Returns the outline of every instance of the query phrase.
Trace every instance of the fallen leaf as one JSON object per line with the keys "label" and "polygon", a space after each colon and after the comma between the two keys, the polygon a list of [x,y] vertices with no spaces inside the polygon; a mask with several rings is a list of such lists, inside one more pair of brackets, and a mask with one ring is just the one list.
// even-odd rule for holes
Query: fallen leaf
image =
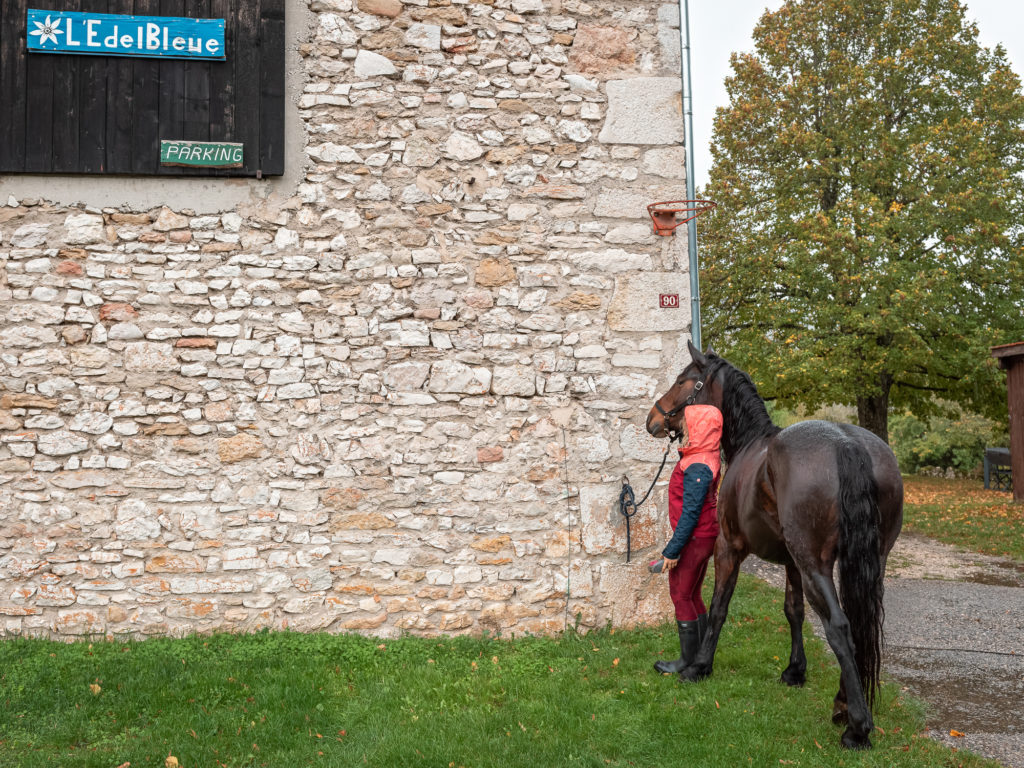
{"label": "fallen leaf", "polygon": [[955,730],[950,730],[950,736],[954,737],[955,738],[963,738],[967,735],[965,733]]}
{"label": "fallen leaf", "polygon": [[131,763],[129,762],[125,762],[118,766],[116,767],[118,768],[130,768]]}
{"label": "fallen leaf", "polygon": [[95,684],[90,684],[89,688],[94,696],[98,696],[102,689],[100,685],[93,683]]}
{"label": "fallen leaf", "polygon": [[179,761],[175,756],[169,755],[165,760],[165,768],[179,768]]}
{"label": "fallen leaf", "polygon": [[615,658],[612,663],[614,665],[612,666],[617,666],[619,663],[619,658]]}

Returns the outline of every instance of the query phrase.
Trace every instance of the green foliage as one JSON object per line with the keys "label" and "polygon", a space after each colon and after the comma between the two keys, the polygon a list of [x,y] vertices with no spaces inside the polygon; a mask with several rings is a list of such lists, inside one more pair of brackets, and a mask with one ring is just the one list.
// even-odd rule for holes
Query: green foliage
{"label": "green foliage", "polygon": [[716,115],[711,180],[703,195],[720,203],[714,215],[702,221],[704,334],[753,377],[764,395],[788,406],[857,405],[878,414],[881,435],[888,405],[929,415],[935,392],[989,416],[1006,416],[1004,380],[987,348],[1019,338],[1024,294],[1024,216],[1024,95],[1002,49],[982,49],[962,3],[952,0],[787,0],[776,12],[765,12],[754,32],[756,53],[734,55],[727,87],[731,103]]}
{"label": "green foliage", "polygon": [[1005,428],[984,417],[955,409],[957,413],[950,415],[939,415],[921,419],[908,412],[890,417],[890,443],[897,457],[902,473],[912,473],[926,467],[951,468],[961,475],[980,474],[985,447],[1007,446],[1008,435]]}
{"label": "green foliage", "polygon": [[790,410],[781,406],[775,401],[765,401],[765,406],[771,420],[778,426],[785,428],[801,420]]}
{"label": "green foliage", "polygon": [[170,753],[184,766],[458,766],[467,767],[612,766],[674,764],[732,768],[737,765],[870,766],[982,766],[990,763],[917,735],[924,725],[921,706],[904,696],[898,685],[884,685],[875,713],[874,751],[849,754],[838,747],[840,731],[828,719],[839,678],[831,656],[807,628],[808,685],[792,689],[777,682],[789,650],[789,631],[782,612],[782,593],[742,574],[710,681],[685,685],[652,672],[651,661],[678,651],[674,624],[626,631],[607,629],[583,635],[570,631],[560,638],[525,637],[511,640],[466,637],[378,639],[349,635],[270,633],[132,642],[60,643],[32,640],[0,641],[0,765],[12,768],[110,768],[117,765],[162,766]]}

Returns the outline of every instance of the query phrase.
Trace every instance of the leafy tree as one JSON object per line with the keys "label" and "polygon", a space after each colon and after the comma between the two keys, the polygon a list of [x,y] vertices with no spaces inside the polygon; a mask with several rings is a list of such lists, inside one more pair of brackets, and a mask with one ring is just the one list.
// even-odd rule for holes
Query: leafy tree
{"label": "leafy tree", "polygon": [[1024,234],[1024,96],[1002,48],[983,49],[961,3],[950,0],[789,0],[776,12],[765,12],[754,31],[756,53],[732,56],[733,73],[726,81],[730,104],[716,113],[712,168],[705,194],[720,205],[702,230],[702,290],[708,338],[749,371],[764,393],[786,405],[856,404],[860,424],[886,439],[889,406],[933,414],[936,394],[1005,419],[1005,388],[987,348],[1024,337]]}

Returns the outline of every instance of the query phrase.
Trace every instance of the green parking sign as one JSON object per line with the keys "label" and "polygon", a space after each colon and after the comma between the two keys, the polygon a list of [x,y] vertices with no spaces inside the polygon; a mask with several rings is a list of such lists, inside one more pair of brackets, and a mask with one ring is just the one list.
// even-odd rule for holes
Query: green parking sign
{"label": "green parking sign", "polygon": [[243,167],[243,143],[185,141],[181,140],[161,140],[160,165],[209,167],[216,168],[228,168]]}

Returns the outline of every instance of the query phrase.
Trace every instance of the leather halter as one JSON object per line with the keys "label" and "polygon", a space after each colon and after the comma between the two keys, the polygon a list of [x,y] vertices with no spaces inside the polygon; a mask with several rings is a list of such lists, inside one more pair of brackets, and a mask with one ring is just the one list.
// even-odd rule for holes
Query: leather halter
{"label": "leather halter", "polygon": [[703,379],[698,379],[691,393],[682,404],[666,412],[660,404],[660,399],[655,401],[654,405],[657,411],[662,415],[665,426],[672,440],[675,440],[677,436],[681,434],[680,430],[673,429],[668,421],[690,405],[694,404],[697,393],[703,389],[704,383]]}

